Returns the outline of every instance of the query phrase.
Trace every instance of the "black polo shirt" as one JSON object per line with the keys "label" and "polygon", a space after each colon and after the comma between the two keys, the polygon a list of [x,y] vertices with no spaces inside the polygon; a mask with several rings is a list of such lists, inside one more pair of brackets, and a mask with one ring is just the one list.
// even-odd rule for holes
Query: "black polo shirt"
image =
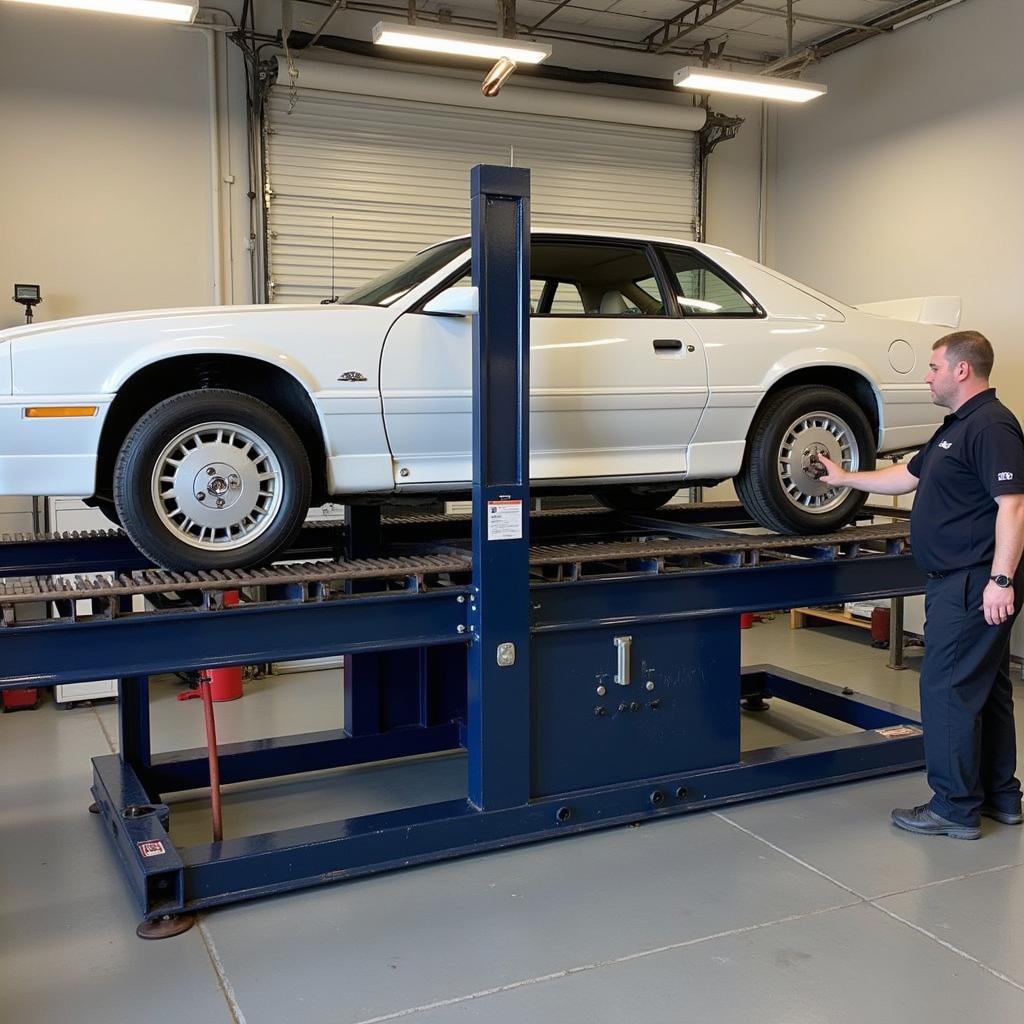
{"label": "black polo shirt", "polygon": [[925,447],[914,456],[906,467],[919,481],[911,516],[911,542],[915,559],[924,571],[947,572],[992,561],[994,553],[994,530],[998,507],[993,498],[1001,495],[1024,493],[1024,436],[1017,418],[998,400],[994,389],[989,389],[971,398],[947,417]]}

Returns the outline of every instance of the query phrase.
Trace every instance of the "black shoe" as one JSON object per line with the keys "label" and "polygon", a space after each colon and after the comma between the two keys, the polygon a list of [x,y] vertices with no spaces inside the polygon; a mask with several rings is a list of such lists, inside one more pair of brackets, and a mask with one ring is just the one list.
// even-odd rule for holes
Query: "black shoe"
{"label": "black shoe", "polygon": [[981,835],[981,827],[961,825],[937,815],[926,804],[912,808],[897,808],[892,811],[892,821],[897,827],[912,832],[925,835],[947,836],[958,839],[971,840],[978,839]]}
{"label": "black shoe", "polygon": [[1020,825],[1024,822],[1024,818],[1019,805],[1016,811],[1009,812],[1001,810],[991,805],[983,804],[979,810],[981,815],[1007,825]]}

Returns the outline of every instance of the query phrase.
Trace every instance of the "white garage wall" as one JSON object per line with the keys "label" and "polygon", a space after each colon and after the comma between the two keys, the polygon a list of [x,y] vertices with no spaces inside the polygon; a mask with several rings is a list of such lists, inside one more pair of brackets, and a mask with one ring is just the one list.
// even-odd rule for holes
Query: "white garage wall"
{"label": "white garage wall", "polygon": [[[752,259],[758,259],[759,177],[761,135],[761,104],[757,102],[729,100],[715,100],[714,108],[725,115],[743,117],[745,121],[734,139],[720,143],[711,154],[708,168],[707,241],[730,249]],[[749,74],[749,68],[738,69]]]}
{"label": "white garage wall", "polygon": [[[22,308],[9,300],[13,281],[40,283],[44,300],[36,312],[39,320],[134,308],[209,304],[212,299],[210,106],[207,43],[202,33],[134,19],[2,4],[0,8],[0,136],[4,139],[0,171],[0,221],[4,229],[0,252],[0,328],[23,323]],[[239,129],[232,160],[239,200],[245,190],[244,126],[237,115]],[[243,251],[238,251],[235,284],[236,301],[248,301],[248,271]],[[243,207],[232,209],[237,251],[244,246]],[[237,99],[244,84],[236,69],[232,82]],[[227,184],[223,184],[225,203],[223,223],[228,226]]]}
{"label": "white garage wall", "polygon": [[802,109],[786,109],[780,117],[776,201],[773,209],[770,260],[783,272],[852,302],[936,293],[959,294],[964,298],[963,325],[981,330],[992,339],[997,352],[996,386],[1019,416],[1024,416],[1024,330],[1021,319],[1019,277],[1024,261],[1024,79],[1020,63],[1020,45],[1024,37],[1024,5],[1017,0],[971,0],[885,37],[860,45],[815,66],[812,78],[829,83],[830,94]]}

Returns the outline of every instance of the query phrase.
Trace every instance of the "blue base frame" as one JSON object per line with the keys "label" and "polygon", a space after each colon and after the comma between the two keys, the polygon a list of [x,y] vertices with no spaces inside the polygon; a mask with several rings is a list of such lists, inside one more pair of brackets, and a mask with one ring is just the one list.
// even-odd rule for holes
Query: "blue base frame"
{"label": "blue base frame", "polygon": [[[140,774],[117,754],[94,758],[93,794],[144,916],[150,919],[446,858],[813,787],[921,767],[924,759],[920,724],[907,709],[766,665],[743,671],[740,693],[779,699],[858,727],[862,731],[746,752],[734,764],[554,795],[509,808],[482,810],[469,800],[454,800],[177,849],[168,836],[169,811],[159,795],[206,784],[204,752],[192,750],[158,756]],[[341,733],[322,733],[224,746],[221,755],[222,777],[234,781],[455,748],[455,726],[409,728],[377,737],[348,737]]]}

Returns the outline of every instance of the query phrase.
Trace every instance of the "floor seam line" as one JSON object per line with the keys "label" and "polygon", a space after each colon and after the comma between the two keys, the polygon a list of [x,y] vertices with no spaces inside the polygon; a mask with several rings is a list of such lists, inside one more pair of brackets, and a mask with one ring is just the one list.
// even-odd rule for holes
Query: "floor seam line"
{"label": "floor seam line", "polygon": [[1024,985],[985,963],[981,960],[931,932],[923,927],[880,905],[875,900],[867,900],[868,904],[880,912],[924,936],[947,950],[979,967],[983,970],[1024,993]]}
{"label": "floor seam line", "polygon": [[882,900],[919,891],[953,882],[964,880],[1015,868],[1024,867],[1024,861],[1004,864],[931,881],[922,884],[869,897],[869,901]]}
{"label": "floor seam line", "polygon": [[234,1024],[246,1024],[246,1019],[238,1001],[214,942],[213,938],[200,914],[196,913],[197,927],[218,980],[218,984],[225,999]]}
{"label": "floor seam line", "polygon": [[831,906],[715,933],[599,961],[567,968],[547,974],[520,980],[491,988],[360,1020],[353,1024],[379,1024],[411,1016],[418,1013],[461,1004],[472,1000],[505,993],[527,987],[633,961],[660,954],[694,946],[718,939],[732,937],[845,909],[858,904],[838,904]]}
{"label": "floor seam line", "polygon": [[94,704],[89,708],[97,722],[111,752],[109,753],[116,754],[117,750],[102,718]]}
{"label": "floor seam line", "polygon": [[718,811],[711,811],[713,815],[726,823],[803,867],[809,870],[854,896],[862,902],[867,902],[870,898],[842,882],[813,865],[771,842],[765,838],[746,828]]}

